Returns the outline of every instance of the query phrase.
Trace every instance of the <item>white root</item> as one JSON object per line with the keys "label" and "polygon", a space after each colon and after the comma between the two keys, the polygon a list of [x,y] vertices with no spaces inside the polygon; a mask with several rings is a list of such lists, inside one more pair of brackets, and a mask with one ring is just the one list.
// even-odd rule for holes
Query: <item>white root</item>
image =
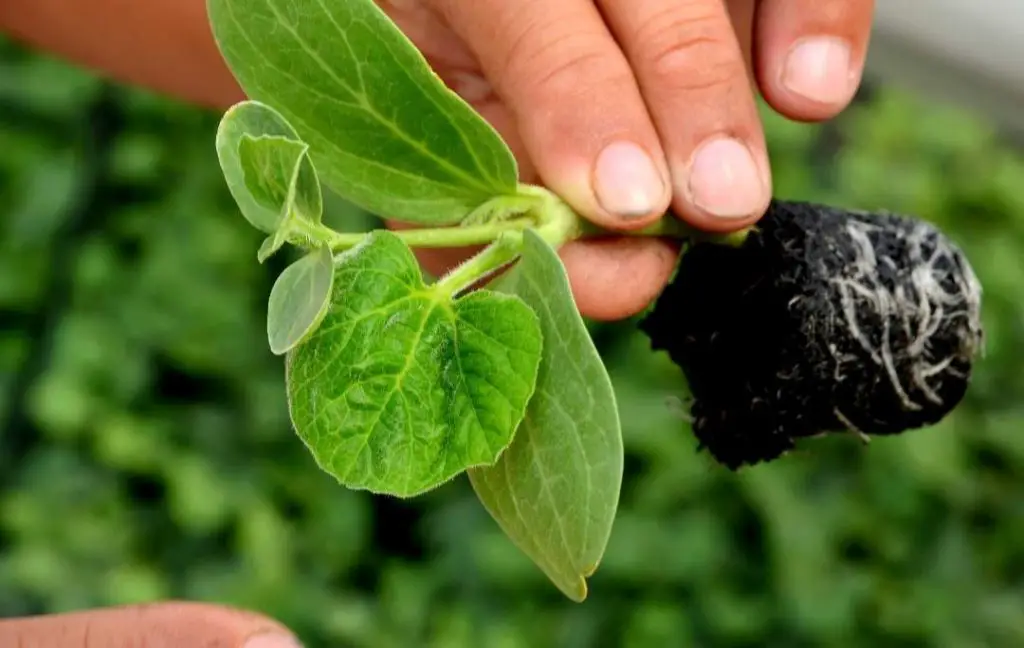
{"label": "white root", "polygon": [[[960,267],[957,250],[942,239],[925,223],[917,223],[904,237],[910,256],[909,278],[890,289],[880,279],[882,269],[900,272],[900,264],[875,247],[870,235],[879,230],[879,226],[852,218],[846,225],[846,232],[855,247],[855,260],[844,275],[830,280],[838,288],[843,318],[848,332],[876,364],[883,368],[893,389],[907,410],[920,410],[923,405],[911,399],[898,374],[891,340],[894,323],[911,343],[895,354],[910,360],[912,368],[911,385],[928,400],[941,407],[942,402],[933,379],[945,370],[958,358],[973,355],[981,343],[980,303],[981,287],[971,269],[964,264],[963,275],[955,273],[956,288],[949,292],[942,284],[949,281],[950,269]],[[931,341],[938,331],[955,319],[966,319],[969,336],[947,357],[933,360]],[[882,325],[878,342],[873,342],[863,329],[859,315],[868,308]],[[845,360],[833,347],[833,355],[840,366]],[[847,424],[848,420],[836,411],[837,418]],[[926,246],[934,248],[929,254],[925,253]],[[842,372],[837,365],[837,376]]]}
{"label": "white root", "polygon": [[854,425],[850,419],[843,414],[838,408],[834,408],[833,412],[837,420],[846,426],[847,430],[858,436],[858,437],[864,445],[868,445],[871,441],[871,437]]}

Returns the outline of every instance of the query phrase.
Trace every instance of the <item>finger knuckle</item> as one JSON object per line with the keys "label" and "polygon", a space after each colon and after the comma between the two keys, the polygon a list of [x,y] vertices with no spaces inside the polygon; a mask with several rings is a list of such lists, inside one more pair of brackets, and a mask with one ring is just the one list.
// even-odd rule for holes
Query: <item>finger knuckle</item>
{"label": "finger knuckle", "polygon": [[535,78],[534,83],[538,91],[555,93],[570,92],[583,92],[590,88],[599,88],[610,91],[626,83],[629,79],[628,68],[610,62],[608,54],[590,49],[568,50],[553,58],[546,68]]}
{"label": "finger knuckle", "polygon": [[535,24],[524,28],[512,41],[506,56],[502,76],[528,88],[534,94],[548,93],[552,96],[578,93],[589,87],[612,87],[630,78],[629,67],[623,62],[617,62],[610,52],[585,34],[559,33],[542,24]]}
{"label": "finger knuckle", "polygon": [[656,83],[683,90],[700,91],[719,88],[730,84],[740,69],[737,59],[738,54],[730,41],[731,35],[723,26],[721,18],[709,12],[705,13],[688,12],[676,10],[654,14],[643,23],[637,32],[641,50],[639,57]]}

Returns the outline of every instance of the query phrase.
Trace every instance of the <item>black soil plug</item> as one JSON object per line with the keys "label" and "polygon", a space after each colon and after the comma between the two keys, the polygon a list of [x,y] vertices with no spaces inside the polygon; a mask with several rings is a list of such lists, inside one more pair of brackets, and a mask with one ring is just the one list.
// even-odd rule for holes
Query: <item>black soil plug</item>
{"label": "black soil plug", "polygon": [[966,392],[974,359],[984,345],[980,314],[981,287],[964,255],[943,233],[928,223],[888,213],[865,213],[806,203],[776,200],[742,245],[734,247],[708,242],[693,243],[682,255],[677,273],[640,326],[656,350],[665,350],[684,373],[690,387],[692,427],[701,447],[730,469],[775,459],[795,447],[794,439],[842,431],[854,432],[866,441],[870,435],[891,435],[937,423],[958,404]]}

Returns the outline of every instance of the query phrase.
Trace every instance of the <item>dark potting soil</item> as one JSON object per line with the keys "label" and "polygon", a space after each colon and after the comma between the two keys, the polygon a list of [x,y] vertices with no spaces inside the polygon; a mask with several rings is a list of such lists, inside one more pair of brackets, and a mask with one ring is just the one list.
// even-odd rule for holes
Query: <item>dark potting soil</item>
{"label": "dark potting soil", "polygon": [[795,439],[842,431],[862,435],[889,435],[937,423],[960,402],[968,386],[973,361],[984,343],[980,317],[981,287],[961,251],[930,223],[891,214],[858,212],[799,202],[776,201],[740,248],[700,242],[685,250],[676,275],[641,325],[656,350],[665,350],[684,373],[690,387],[692,427],[699,442],[719,462],[732,469],[774,459],[795,447]]}

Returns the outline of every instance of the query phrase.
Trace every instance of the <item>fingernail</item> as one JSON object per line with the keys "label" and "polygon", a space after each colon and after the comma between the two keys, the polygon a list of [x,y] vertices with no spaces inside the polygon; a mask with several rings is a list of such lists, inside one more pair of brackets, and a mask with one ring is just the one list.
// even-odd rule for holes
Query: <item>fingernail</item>
{"label": "fingernail", "polygon": [[842,103],[848,100],[853,86],[853,74],[851,70],[851,53],[849,45],[841,39],[830,37],[814,37],[799,42],[789,51],[784,68],[782,79],[784,85],[790,91],[817,102],[828,104]]}
{"label": "fingernail", "polygon": [[301,644],[293,637],[289,635],[275,632],[256,635],[251,637],[244,643],[243,648],[303,648]]}
{"label": "fingernail", "polygon": [[767,188],[752,154],[747,146],[734,139],[726,138],[715,138],[701,145],[694,157],[689,174],[688,194],[695,205],[714,216],[722,218],[744,218],[750,216],[765,203]]}
{"label": "fingernail", "polygon": [[597,199],[606,211],[625,218],[634,218],[647,215],[657,207],[664,194],[665,186],[652,159],[643,149],[634,143],[621,141],[610,144],[598,156],[594,171],[594,188]]}

